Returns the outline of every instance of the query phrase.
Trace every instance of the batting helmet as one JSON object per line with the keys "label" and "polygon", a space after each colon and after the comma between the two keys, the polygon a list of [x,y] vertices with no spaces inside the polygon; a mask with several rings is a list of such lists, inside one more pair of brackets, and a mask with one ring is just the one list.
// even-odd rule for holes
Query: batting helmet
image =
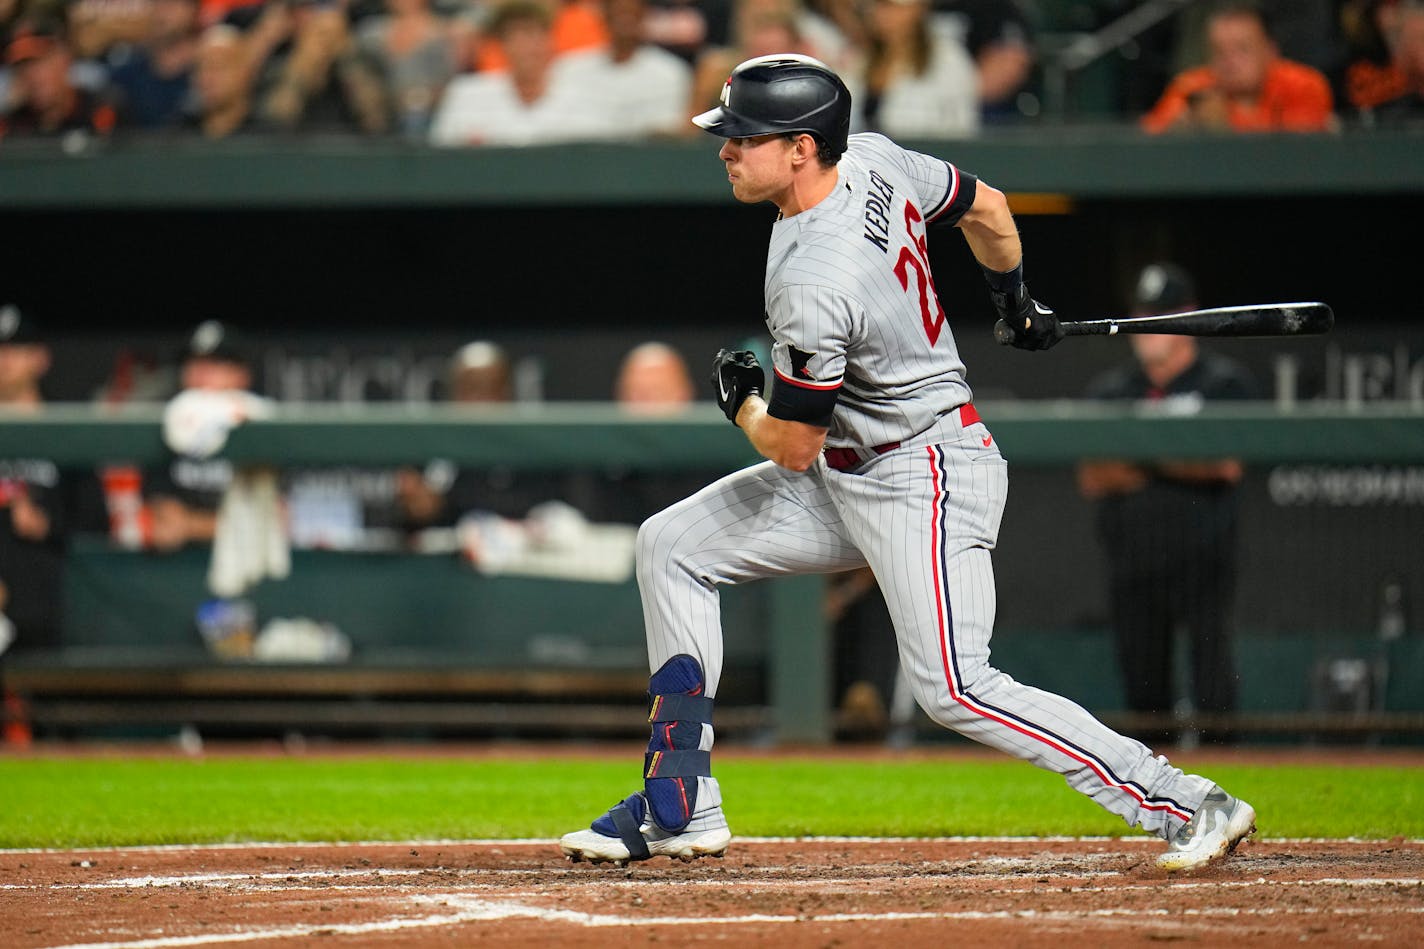
{"label": "batting helmet", "polygon": [[836,157],[846,151],[852,99],[844,82],[825,64],[811,57],[797,54],[774,54],[748,60],[737,66],[726,81],[720,97],[721,106],[696,116],[691,120],[700,127],[725,138],[739,138],[778,133],[806,132],[816,136]]}

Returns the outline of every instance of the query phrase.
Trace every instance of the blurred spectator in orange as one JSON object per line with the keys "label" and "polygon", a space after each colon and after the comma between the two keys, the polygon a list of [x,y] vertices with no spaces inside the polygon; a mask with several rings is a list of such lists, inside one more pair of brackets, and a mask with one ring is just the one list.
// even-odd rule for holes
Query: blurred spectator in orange
{"label": "blurred spectator in orange", "polygon": [[643,41],[646,0],[601,0],[601,9],[609,30],[609,47],[565,55],[562,66],[571,81],[592,95],[605,116],[606,136],[629,139],[660,135],[680,135],[685,131],[692,72],[682,60],[667,51]]}
{"label": "blurred spectator in orange", "polygon": [[435,106],[445,86],[457,70],[458,54],[456,40],[449,19],[431,9],[431,0],[385,0],[386,14],[368,17],[357,24],[360,49],[380,66],[394,116],[398,116],[401,132],[410,138],[423,139],[428,131]]}
{"label": "blurred spectator in orange", "polygon": [[567,79],[555,59],[548,12],[542,5],[528,0],[510,0],[497,11],[492,28],[503,44],[511,65],[507,71],[458,76],[449,83],[437,107],[430,134],[430,143],[442,146],[481,145],[525,145],[603,137],[607,125],[592,96],[574,80]]}
{"label": "blurred spectator in orange", "polygon": [[668,345],[658,342],[647,342],[635,347],[624,357],[615,381],[615,397],[617,402],[630,412],[642,415],[668,414],[678,412],[694,399],[694,387],[686,363],[679,353]]}
{"label": "blurred spectator in orange", "polygon": [[947,30],[933,28],[928,0],[874,0],[867,20],[869,41],[866,65],[851,87],[853,101],[858,113],[852,124],[895,137],[943,137],[975,134],[980,124],[977,70],[962,40]]}
{"label": "blurred spectator in orange", "polygon": [[[610,41],[610,35],[597,0],[536,0],[549,12],[551,48],[555,57],[567,53],[605,48]],[[509,56],[495,26],[500,17],[500,8],[507,2],[523,2],[523,0],[498,0],[494,7],[492,20],[488,32],[477,41],[473,67],[480,72],[498,72],[511,68]]]}
{"label": "blurred spectator in orange", "polygon": [[1333,100],[1328,81],[1319,70],[1281,57],[1264,14],[1253,4],[1230,2],[1216,6],[1207,21],[1208,64],[1179,73],[1152,109],[1141,120],[1142,129],[1154,134],[1171,130],[1266,131],[1314,132],[1331,129]]}
{"label": "blurred spectator in orange", "polygon": [[1371,111],[1374,124],[1380,127],[1418,126],[1424,122],[1424,4],[1416,0],[1404,0],[1399,6],[1392,43],[1393,53],[1392,63],[1401,79],[1403,88],[1399,95],[1374,105]]}
{"label": "blurred spectator in orange", "polygon": [[1340,29],[1347,47],[1347,61],[1344,72],[1343,98],[1357,110],[1368,110],[1405,92],[1405,79],[1395,59],[1395,48],[1402,0],[1344,0],[1339,13]]}
{"label": "blurred spectator in orange", "polygon": [[6,114],[0,118],[0,136],[51,136],[55,135],[108,136],[116,124],[116,109],[98,95],[75,85],[70,74],[74,59],[62,25],[51,19],[36,17],[19,20],[12,33],[6,51],[6,61],[12,68],[10,96]]}
{"label": "blurred spectator in orange", "polygon": [[193,82],[194,102],[186,124],[209,138],[218,139],[241,133],[260,130],[261,125],[254,110],[254,96],[248,50],[242,34],[236,28],[219,23],[205,30],[201,38]]}
{"label": "blurred spectator in orange", "polygon": [[360,52],[350,30],[346,0],[295,0],[269,3],[247,34],[250,58],[258,77],[258,115],[277,129],[309,131],[357,131],[368,134],[381,134],[391,129],[392,117],[379,68]]}
{"label": "blurred spectator in orange", "polygon": [[[58,466],[48,458],[0,458],[0,653],[14,641],[16,650],[57,645],[60,637],[65,539],[64,487]],[[0,413],[27,414],[38,412],[44,404],[40,384],[51,365],[51,353],[31,316],[12,303],[0,307]]]}
{"label": "blurred spectator in orange", "polygon": [[107,58],[110,80],[115,89],[121,125],[160,129],[181,122],[190,95],[192,74],[197,60],[200,34],[198,20],[199,0],[150,0],[148,26],[142,41],[120,44],[109,51]]}
{"label": "blurred spectator in orange", "polygon": [[1020,5],[1012,0],[932,0],[932,20],[945,23],[961,37],[975,63],[978,83],[978,95],[984,117],[990,119],[1016,116],[1015,97],[1027,84],[1035,61],[1031,25]]}

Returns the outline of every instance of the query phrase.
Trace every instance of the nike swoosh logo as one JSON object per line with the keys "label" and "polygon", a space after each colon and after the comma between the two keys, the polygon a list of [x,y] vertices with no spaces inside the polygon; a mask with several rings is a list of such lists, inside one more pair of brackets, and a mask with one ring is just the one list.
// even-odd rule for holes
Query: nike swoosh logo
{"label": "nike swoosh logo", "polygon": [[1034,301],[1034,305],[1037,312],[1041,315],[1052,315],[1054,311],[1045,307],[1037,301]]}
{"label": "nike swoosh logo", "polygon": [[992,436],[987,436],[982,439],[982,444],[984,447],[988,447],[992,444],[993,440]]}
{"label": "nike swoosh logo", "polygon": [[724,402],[729,399],[729,394],[725,386],[724,379],[720,371],[718,374],[718,387],[720,395],[720,400]]}

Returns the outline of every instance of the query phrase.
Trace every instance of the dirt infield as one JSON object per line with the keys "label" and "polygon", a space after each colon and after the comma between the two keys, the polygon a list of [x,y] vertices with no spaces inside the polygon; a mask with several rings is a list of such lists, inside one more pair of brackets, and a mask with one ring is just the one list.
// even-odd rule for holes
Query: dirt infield
{"label": "dirt infield", "polygon": [[422,946],[590,946],[701,943],[793,947],[969,944],[1032,946],[1086,945],[1115,946],[1178,941],[1200,944],[1418,946],[1424,929],[1424,841],[1251,841],[1226,862],[1196,875],[1169,877],[1153,865],[1160,841],[1131,839],[737,840],[725,859],[685,864],[661,858],[621,869],[567,864],[552,841],[457,842],[0,852],[0,942],[13,949],[66,946],[159,947],[223,945]]}

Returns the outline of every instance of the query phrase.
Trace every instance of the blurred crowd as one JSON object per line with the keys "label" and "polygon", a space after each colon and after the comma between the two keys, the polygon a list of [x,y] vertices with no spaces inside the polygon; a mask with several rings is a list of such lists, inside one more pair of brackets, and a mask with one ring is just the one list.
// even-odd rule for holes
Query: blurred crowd
{"label": "blurred crowd", "polygon": [[[797,51],[823,59],[845,77],[855,96],[854,127],[908,139],[975,135],[987,124],[1028,121],[1038,114],[1046,34],[1094,31],[1139,6],[1120,0],[338,0],[1,0],[0,136],[165,134],[222,139],[252,133],[392,137],[444,146],[503,145],[692,135],[688,117],[715,104],[729,69],[744,58]],[[1267,0],[1261,3],[1187,3],[1171,18],[1118,45],[1112,55],[1131,62],[1122,114],[1150,133],[1179,129],[1323,131],[1354,124],[1372,126],[1417,122],[1424,114],[1424,3],[1419,0]]]}

